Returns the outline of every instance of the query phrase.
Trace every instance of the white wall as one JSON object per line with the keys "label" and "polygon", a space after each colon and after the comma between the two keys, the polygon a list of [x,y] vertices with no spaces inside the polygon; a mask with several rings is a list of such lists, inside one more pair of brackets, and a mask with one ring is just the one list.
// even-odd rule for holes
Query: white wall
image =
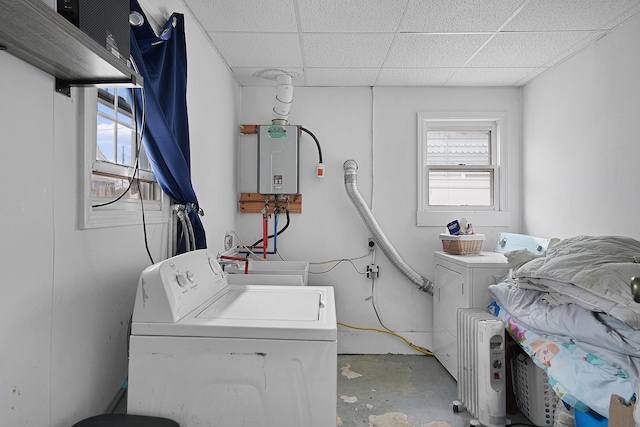
{"label": "white wall", "polygon": [[[343,164],[349,158],[359,163],[358,188],[369,205],[373,197],[373,213],[386,235],[406,261],[419,273],[433,280],[433,250],[442,250],[438,235],[446,227],[416,227],[417,194],[417,112],[425,111],[504,111],[509,113],[508,155],[511,179],[508,205],[513,218],[509,231],[519,231],[521,93],[521,89],[479,88],[375,88],[300,88],[295,88],[289,123],[306,127],[317,136],[322,147],[327,177],[320,182],[315,176],[317,153],[313,140],[303,133],[300,152],[300,190],[303,195],[303,214],[292,216],[291,225],[278,239],[279,252],[285,260],[308,260],[314,262],[367,255],[368,232],[344,189]],[[380,251],[376,251],[375,261],[381,268],[381,277],[375,283],[376,306],[384,324],[419,345],[430,348],[432,344],[432,297],[420,291],[395,269]],[[338,321],[362,327],[380,327],[371,303],[372,282],[355,271],[351,264],[344,262],[328,274],[310,274],[311,285],[335,285]],[[340,327],[338,343],[340,353],[410,353],[415,352],[397,338],[373,332],[355,331]],[[243,87],[240,122],[248,124],[269,124],[275,95],[275,87]],[[255,192],[255,136],[241,136],[240,140],[240,191]],[[261,238],[261,214],[238,214],[238,233],[247,244]],[[489,227],[474,222],[474,227],[488,235],[485,248],[490,250],[500,232],[508,228]],[[368,257],[353,262],[361,273],[372,260]],[[327,271],[333,264],[311,265],[312,272]]]}
{"label": "white wall", "polygon": [[[54,78],[0,50],[0,135],[3,151],[0,161],[3,230],[0,251],[3,276],[0,303],[0,424],[10,426],[52,426],[67,427],[86,417],[104,413],[127,376],[127,330],[140,272],[149,264],[141,226],[80,230],[78,224],[82,148],[77,131],[79,117],[77,112],[78,92],[75,88],[70,99],[54,92]],[[235,224],[235,190],[224,188],[219,192],[214,184],[232,181],[236,176],[234,159],[239,89],[200,29],[186,16],[188,50],[199,52],[190,56],[188,90],[191,132],[194,186],[207,215],[204,219],[208,235],[221,242],[225,231]],[[150,249],[155,260],[166,254],[167,225],[147,227]],[[181,7],[180,2],[166,1],[166,9],[171,12]]]}
{"label": "white wall", "polygon": [[640,152],[638,119],[640,115],[640,91],[638,41],[640,37],[640,15],[636,16],[622,26],[557,67],[545,73],[524,89],[523,165],[524,229],[530,234],[563,238],[579,234],[602,235],[606,234],[625,235],[640,238],[640,232],[635,227],[639,206],[638,196],[640,188],[639,162]]}

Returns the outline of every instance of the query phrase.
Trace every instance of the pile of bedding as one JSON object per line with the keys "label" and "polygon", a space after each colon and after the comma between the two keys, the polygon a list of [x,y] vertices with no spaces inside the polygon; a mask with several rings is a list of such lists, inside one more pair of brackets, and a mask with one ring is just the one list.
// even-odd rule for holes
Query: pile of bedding
{"label": "pile of bedding", "polygon": [[580,410],[592,409],[607,418],[611,394],[616,394],[629,402],[640,384],[640,305],[632,300],[630,278],[640,274],[640,242],[627,237],[605,236],[577,236],[559,242],[540,256],[524,251],[516,251],[506,255],[512,269],[511,278],[489,288],[495,300],[490,307],[496,316],[502,319],[510,333],[537,364],[547,372],[550,384],[564,401]]}

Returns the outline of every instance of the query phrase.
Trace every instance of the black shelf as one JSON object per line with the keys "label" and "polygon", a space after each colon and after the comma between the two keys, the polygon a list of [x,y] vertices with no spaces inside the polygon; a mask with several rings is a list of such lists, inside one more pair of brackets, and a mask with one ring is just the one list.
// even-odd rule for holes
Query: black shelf
{"label": "black shelf", "polygon": [[143,87],[143,79],[123,62],[86,34],[69,22],[41,0],[0,0],[0,49],[5,51],[56,77],[56,90],[64,93],[71,86],[120,86]]}

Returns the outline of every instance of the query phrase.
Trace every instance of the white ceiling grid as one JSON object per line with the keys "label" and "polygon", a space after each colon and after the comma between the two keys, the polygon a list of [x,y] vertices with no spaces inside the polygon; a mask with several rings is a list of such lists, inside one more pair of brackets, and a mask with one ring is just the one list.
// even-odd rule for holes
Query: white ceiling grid
{"label": "white ceiling grid", "polygon": [[273,85],[273,69],[292,74],[294,86],[522,86],[546,70],[576,53],[640,11],[640,0],[183,0],[199,21],[241,86]]}

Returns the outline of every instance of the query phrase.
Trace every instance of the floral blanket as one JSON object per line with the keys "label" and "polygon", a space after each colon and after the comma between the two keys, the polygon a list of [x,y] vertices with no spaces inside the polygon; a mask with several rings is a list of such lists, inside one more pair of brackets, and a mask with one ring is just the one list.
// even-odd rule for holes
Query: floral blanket
{"label": "floral blanket", "polygon": [[[591,409],[608,418],[610,395],[616,394],[628,402],[633,398],[639,382],[640,331],[630,328],[623,322],[609,316],[592,312],[576,304],[549,305],[544,299],[547,294],[540,291],[520,288],[514,280],[488,287],[496,300],[489,305],[490,311],[504,322],[507,330],[537,365],[547,372],[550,385],[563,401],[579,410]],[[621,332],[616,332],[612,327],[620,328]]]}

